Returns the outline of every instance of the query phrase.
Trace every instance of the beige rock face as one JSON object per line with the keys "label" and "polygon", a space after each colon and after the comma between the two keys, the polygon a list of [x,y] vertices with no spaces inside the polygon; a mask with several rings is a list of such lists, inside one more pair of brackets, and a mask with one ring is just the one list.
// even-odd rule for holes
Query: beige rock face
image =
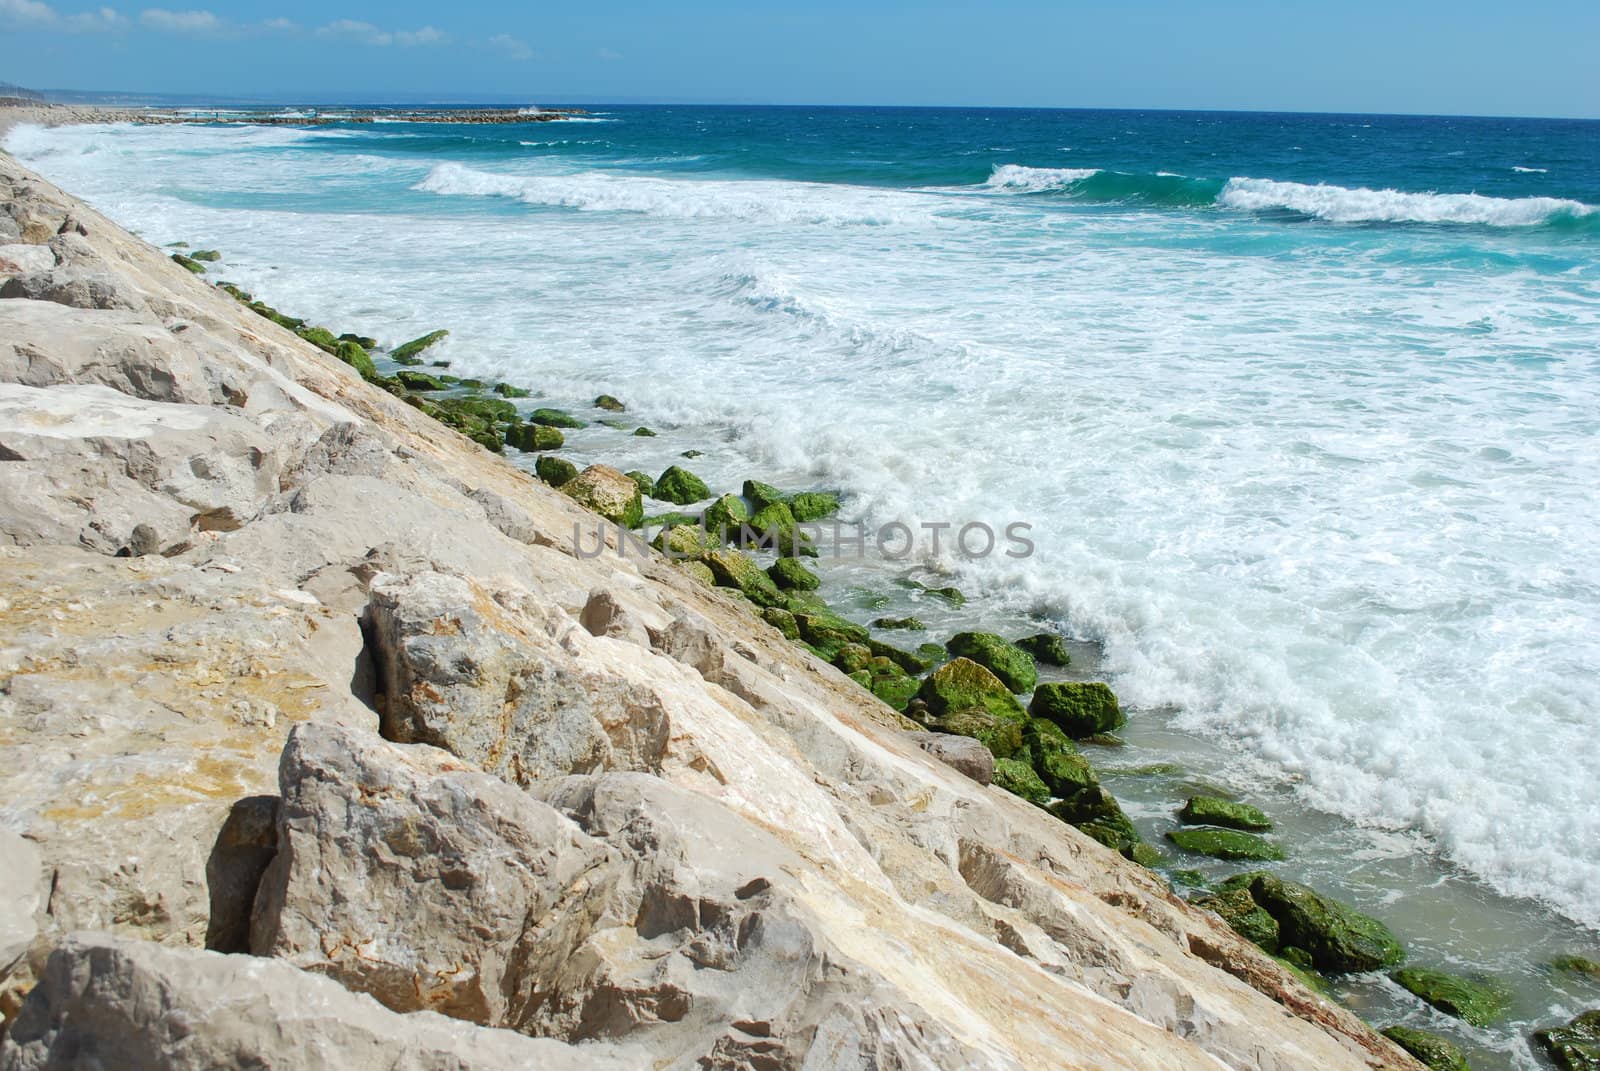
{"label": "beige rock face", "polygon": [[[90,1067],[73,1053],[116,1054],[124,1066],[662,1067],[807,1069],[851,1067],[1415,1069],[1414,1062],[1138,867],[960,768],[968,757],[903,731],[904,719],[765,625],[748,603],[656,558],[574,555],[574,523],[594,532],[595,514],[400,402],[0,155],[5,241],[34,249],[1,261],[0,366],[0,827],[26,837],[41,861],[33,892],[6,889],[0,917],[30,917],[38,935],[0,988],[0,1013],[40,981],[0,1051],[3,1068]],[[638,489],[590,470],[609,510]],[[0,961],[26,937],[27,924],[0,934]],[[204,945],[266,954],[214,956]]]}
{"label": "beige rock face", "polygon": [[30,842],[13,832],[0,827],[0,902],[5,908],[0,914],[0,983],[6,978],[27,952],[37,933],[34,915],[38,907],[40,864],[38,852]]}

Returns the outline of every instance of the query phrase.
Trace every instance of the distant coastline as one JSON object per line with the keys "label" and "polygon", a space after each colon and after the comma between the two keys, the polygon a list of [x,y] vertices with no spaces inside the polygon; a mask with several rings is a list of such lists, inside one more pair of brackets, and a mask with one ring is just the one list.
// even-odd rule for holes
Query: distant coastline
{"label": "distant coastline", "polygon": [[85,123],[125,122],[152,125],[190,125],[234,122],[273,126],[314,126],[387,122],[473,124],[479,125],[548,122],[585,114],[584,109],[504,108],[470,108],[340,107],[335,109],[283,106],[253,108],[139,107],[36,102],[19,100],[0,100],[0,138],[14,125],[28,123],[51,126]]}

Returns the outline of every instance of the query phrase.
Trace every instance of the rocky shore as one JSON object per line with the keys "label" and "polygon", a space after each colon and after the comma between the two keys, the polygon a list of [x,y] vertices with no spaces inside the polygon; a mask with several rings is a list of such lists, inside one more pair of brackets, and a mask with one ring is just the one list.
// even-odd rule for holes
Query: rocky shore
{"label": "rocky shore", "polygon": [[[716,498],[686,467],[650,475],[556,465],[564,422],[620,418],[617,398],[580,417],[518,399],[528,385],[470,383],[408,349],[308,324],[212,281],[210,250],[158,251],[0,154],[0,743],[8,760],[0,770],[0,1068],[246,1066],[832,1068],[1417,1068],[1409,1053],[1315,991],[1317,972],[1390,967],[1404,954],[1379,923],[1264,872],[1240,875],[1197,907],[1175,893],[1072,742],[1118,728],[1117,700],[1104,686],[1036,686],[1035,665],[1061,655],[1047,638],[961,634],[940,652],[876,643],[812,594],[796,527],[835,508],[826,495],[749,484]],[[654,553],[586,556],[578,543],[641,522],[645,483],[652,498],[696,509],[652,524]],[[1223,801],[1191,800],[1194,829],[1258,839],[1268,817]],[[796,548],[767,567],[701,527],[717,517]],[[495,454],[524,449],[540,453],[539,480]]]}
{"label": "rocky shore", "polygon": [[285,126],[317,126],[387,122],[493,125],[558,121],[586,113],[581,109],[518,109],[496,108],[435,109],[338,107],[331,109],[287,108],[244,109],[145,107],[0,102],[0,138],[13,125],[28,123],[50,126],[74,123],[130,123],[146,125],[197,125],[224,122],[247,122],[252,125]]}

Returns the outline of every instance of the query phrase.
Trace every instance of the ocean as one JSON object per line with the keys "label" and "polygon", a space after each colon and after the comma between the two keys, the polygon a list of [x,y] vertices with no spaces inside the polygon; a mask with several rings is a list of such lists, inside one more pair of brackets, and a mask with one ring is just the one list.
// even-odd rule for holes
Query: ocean
{"label": "ocean", "polygon": [[[1592,952],[1600,922],[1600,553],[1600,121],[1153,112],[828,108],[604,107],[579,120],[510,126],[168,127],[18,128],[6,146],[24,161],[158,244],[180,240],[224,251],[221,274],[292,314],[395,343],[442,325],[452,372],[507,379],[572,406],[611,392],[659,438],[602,434],[574,452],[656,471],[694,447],[693,469],[724,490],[747,478],[845,491],[847,513],[870,523],[1031,525],[1032,556],[921,556],[972,596],[960,611],[928,606],[887,581],[909,563],[840,563],[832,576],[861,618],[911,609],[938,627],[1059,627],[1077,640],[1084,672],[1109,680],[1134,713],[1126,750],[1103,757],[1147,830],[1170,821],[1172,783],[1140,789],[1139,762],[1177,755],[1201,783],[1275,802],[1303,835],[1300,871],[1401,920],[1437,959],[1515,975],[1529,1021],[1586,999],[1526,963],[1530,948]],[[1487,1066],[1534,1067],[1517,1030],[1459,1032]],[[1400,1010],[1382,979],[1350,998]]]}

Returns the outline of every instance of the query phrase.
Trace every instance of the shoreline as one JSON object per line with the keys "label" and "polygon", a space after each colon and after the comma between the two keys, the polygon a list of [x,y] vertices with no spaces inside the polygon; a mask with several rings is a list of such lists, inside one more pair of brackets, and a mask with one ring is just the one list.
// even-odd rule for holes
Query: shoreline
{"label": "shoreline", "polygon": [[131,123],[139,125],[207,125],[229,123],[269,126],[311,127],[350,124],[365,125],[377,122],[494,125],[554,122],[586,114],[583,109],[541,109],[535,113],[520,109],[469,108],[453,109],[404,108],[337,108],[329,114],[276,114],[304,110],[283,106],[222,109],[122,106],[0,102],[0,141],[15,126],[25,124],[52,126],[92,123]]}

